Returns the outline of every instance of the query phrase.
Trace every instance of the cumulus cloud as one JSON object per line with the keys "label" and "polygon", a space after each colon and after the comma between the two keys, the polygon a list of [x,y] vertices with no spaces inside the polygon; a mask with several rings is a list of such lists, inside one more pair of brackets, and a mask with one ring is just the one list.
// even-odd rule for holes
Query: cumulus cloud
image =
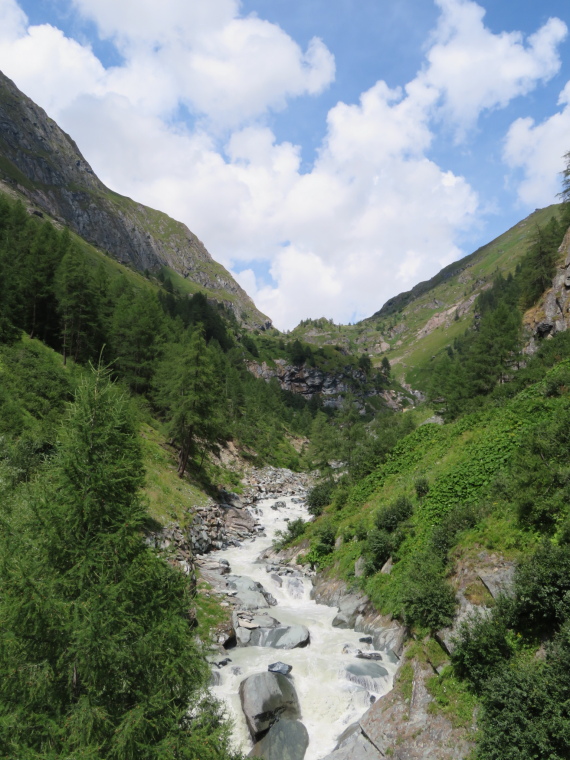
{"label": "cumulus cloud", "polygon": [[559,18],[551,18],[525,41],[521,32],[503,32],[496,35],[484,25],[485,9],[470,0],[436,0],[442,14],[426,57],[426,67],[418,78],[419,84],[440,94],[444,115],[454,122],[460,139],[465,130],[473,126],[482,111],[506,106],[513,98],[529,93],[539,82],[548,80],[558,72],[560,65],[558,47],[567,35],[567,26]]}
{"label": "cumulus cloud", "polygon": [[530,117],[516,119],[510,127],[504,145],[504,158],[509,167],[522,171],[522,178],[518,184],[518,197],[525,204],[540,207],[551,204],[560,189],[560,173],[565,167],[564,155],[570,151],[570,82],[568,82],[560,95],[558,103],[561,109],[550,117],[538,124]]}
{"label": "cumulus cloud", "polygon": [[[72,0],[76,10],[95,23],[101,35],[113,43],[124,61],[106,69],[88,46],[69,38],[52,25],[30,26],[15,0],[0,0],[0,67],[73,136],[101,179],[114,189],[183,220],[206,244],[213,256],[237,272],[239,281],[280,328],[291,328],[303,317],[325,315],[344,322],[374,313],[386,299],[428,277],[462,254],[457,239],[474,224],[480,202],[467,180],[428,158],[436,128],[443,120],[462,140],[484,110],[501,107],[554,74],[559,66],[557,47],[567,30],[560,20],[551,20],[526,40],[518,33],[494,34],[483,25],[484,9],[469,0],[438,0],[442,16],[428,47],[424,67],[412,81],[396,89],[379,80],[354,103],[338,103],[328,113],[325,138],[309,171],[302,169],[300,146],[278,141],[262,119],[268,111],[284,108],[290,98],[318,95],[334,78],[334,57],[319,39],[313,39],[304,50],[278,26],[255,16],[242,16],[237,0],[210,0],[206,3],[183,0]],[[531,167],[530,135],[543,127],[526,121],[512,127],[504,154],[514,167],[517,154]],[[190,120],[180,118],[181,106],[194,114]],[[568,119],[565,99],[560,117]]]}

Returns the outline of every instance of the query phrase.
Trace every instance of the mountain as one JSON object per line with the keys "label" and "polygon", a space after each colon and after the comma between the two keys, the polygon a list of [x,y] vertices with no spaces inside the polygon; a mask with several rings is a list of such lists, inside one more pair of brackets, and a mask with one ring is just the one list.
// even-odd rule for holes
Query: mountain
{"label": "mountain", "polygon": [[495,276],[500,272],[505,276],[514,271],[526,252],[532,235],[539,224],[542,228],[559,213],[560,206],[556,204],[543,209],[538,209],[497,238],[468,256],[447,266],[429,280],[418,284],[411,290],[400,294],[387,301],[375,314],[354,325],[342,326],[336,325],[325,319],[304,321],[291,332],[293,336],[310,343],[320,345],[338,345],[353,352],[364,352],[374,358],[384,356],[389,359],[395,375],[401,380],[415,384],[422,369],[426,367],[434,356],[461,335],[472,323],[477,296],[490,287]]}
{"label": "mountain", "polygon": [[155,273],[164,268],[179,275],[188,282],[184,290],[199,291],[231,308],[238,320],[251,327],[265,329],[271,325],[270,319],[256,308],[252,300],[223,266],[213,260],[201,241],[182,223],[174,220],[165,214],[112,191],[99,180],[73,140],[38,106],[18,89],[14,83],[0,72],[0,179],[57,221],[67,225],[81,237],[123,263],[141,272],[148,270]]}

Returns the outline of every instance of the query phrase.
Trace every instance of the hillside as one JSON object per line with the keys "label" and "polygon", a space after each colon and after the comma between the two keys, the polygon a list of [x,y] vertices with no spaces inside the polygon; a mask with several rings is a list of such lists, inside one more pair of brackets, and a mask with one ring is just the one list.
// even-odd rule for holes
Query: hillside
{"label": "hillside", "polygon": [[140,272],[147,270],[155,273],[162,269],[171,270],[189,292],[201,291],[230,307],[238,320],[252,327],[263,328],[270,326],[270,320],[258,311],[250,298],[224,267],[214,261],[200,240],[184,225],[157,211],[110,190],[98,179],[72,139],[40,108],[27,97],[0,71],[0,178],[19,194],[32,202],[39,212],[47,214],[59,222],[70,226],[72,230],[93,245]]}
{"label": "hillside", "polygon": [[543,226],[559,212],[559,204],[536,211],[494,240],[466,257],[446,267],[430,280],[418,284],[414,288],[391,299],[374,315],[354,325],[334,325],[326,320],[306,320],[292,331],[292,335],[315,345],[337,344],[352,350],[366,352],[377,362],[382,355],[388,357],[397,378],[418,388],[418,376],[429,363],[432,357],[464,332],[473,320],[475,302],[479,294],[491,286],[494,277],[500,272],[505,276],[514,271],[527,250],[531,236],[537,225]]}

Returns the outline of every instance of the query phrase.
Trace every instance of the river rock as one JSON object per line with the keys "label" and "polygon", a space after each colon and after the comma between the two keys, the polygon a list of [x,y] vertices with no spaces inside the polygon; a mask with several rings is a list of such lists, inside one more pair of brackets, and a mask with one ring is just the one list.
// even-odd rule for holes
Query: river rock
{"label": "river rock", "polygon": [[346,672],[348,680],[361,686],[369,691],[373,691],[377,692],[383,690],[385,685],[384,679],[389,675],[387,669],[373,661],[363,661],[365,662],[353,663],[346,666]]}
{"label": "river rock", "polygon": [[280,625],[278,627],[269,629],[263,628],[259,628],[251,632],[249,641],[249,645],[254,646],[268,647],[278,649],[290,649],[307,646],[310,642],[310,632],[305,626],[299,625],[286,626]]}
{"label": "river rock", "polygon": [[229,589],[237,591],[236,597],[239,608],[252,610],[276,605],[277,601],[261,584],[245,576],[228,575],[226,583]]}
{"label": "river rock", "polygon": [[295,599],[302,599],[304,595],[304,586],[303,581],[299,578],[287,578],[286,585],[287,590],[291,597]]}
{"label": "river rock", "polygon": [[279,673],[282,675],[288,675],[292,670],[292,666],[279,661],[271,664],[267,667],[269,672]]}
{"label": "river rock", "polygon": [[252,675],[241,682],[239,688],[239,693],[242,707],[251,736],[255,741],[280,718],[287,718],[295,720],[301,717],[297,694],[291,681],[281,674],[266,672]]}
{"label": "river rock", "polygon": [[323,760],[383,760],[384,755],[381,755],[371,742],[364,736],[358,724],[356,724],[356,729],[348,739],[346,740],[330,754],[326,756]]}
{"label": "river rock", "polygon": [[378,652],[364,652],[360,651],[356,654],[356,658],[361,659],[375,661],[380,661],[383,659],[382,655]]}
{"label": "river rock", "polygon": [[307,730],[303,724],[297,720],[281,719],[272,726],[266,736],[254,746],[248,757],[257,757],[266,760],[303,760],[309,743],[309,738]]}

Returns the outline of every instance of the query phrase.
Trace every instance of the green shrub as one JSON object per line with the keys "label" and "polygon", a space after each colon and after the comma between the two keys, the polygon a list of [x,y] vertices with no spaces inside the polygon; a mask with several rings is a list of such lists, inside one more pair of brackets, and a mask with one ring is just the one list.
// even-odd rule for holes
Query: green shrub
{"label": "green shrub", "polygon": [[295,540],[304,534],[306,525],[306,524],[301,517],[296,520],[290,521],[284,531],[280,530],[276,531],[275,538],[273,542],[273,548],[278,551],[284,548],[290,544]]}
{"label": "green shrub", "polygon": [[395,530],[398,526],[412,515],[413,511],[413,504],[407,497],[401,496],[395,502],[382,509],[376,514],[375,523],[378,529],[390,532]]}
{"label": "green shrub", "polygon": [[570,544],[558,546],[549,541],[544,541],[538,548],[533,556],[518,567],[515,578],[515,613],[516,622],[520,630],[536,636],[548,635],[560,627],[567,618],[570,611]]}
{"label": "green shrub", "polygon": [[452,622],[456,606],[456,600],[454,591],[444,578],[442,565],[434,558],[423,553],[414,560],[409,568],[400,593],[400,601],[404,619],[407,625],[416,625],[431,630],[437,630],[448,625]]}
{"label": "green shrub", "polygon": [[308,492],[306,501],[308,510],[311,515],[317,516],[321,515],[325,507],[330,503],[334,487],[333,481],[325,481],[316,485]]}
{"label": "green shrub", "polygon": [[469,618],[461,625],[455,648],[451,658],[456,674],[469,682],[475,693],[481,693],[496,669],[511,657],[513,649],[506,625],[501,615],[494,610],[492,614],[485,616],[479,612]]}
{"label": "green shrub", "polygon": [[366,575],[372,574],[381,568],[389,558],[392,552],[392,541],[390,535],[384,530],[375,529],[369,533],[367,540],[364,554],[366,561]]}
{"label": "green shrub", "polygon": [[429,490],[429,480],[425,477],[420,477],[415,480],[414,486],[416,493],[417,497],[421,499],[428,494]]}

